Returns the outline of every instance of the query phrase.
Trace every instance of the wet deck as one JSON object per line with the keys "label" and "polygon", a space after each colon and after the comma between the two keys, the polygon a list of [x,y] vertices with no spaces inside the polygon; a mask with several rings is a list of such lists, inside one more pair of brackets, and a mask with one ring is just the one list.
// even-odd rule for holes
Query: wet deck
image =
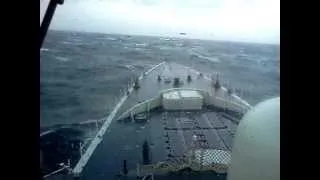
{"label": "wet deck", "polygon": [[[176,77],[180,78],[181,84],[179,87],[188,88],[205,89],[203,90],[211,91],[210,85],[211,81],[209,81],[204,78],[199,76],[196,71],[189,70],[189,68],[178,64],[172,63],[165,63],[160,66],[149,73],[140,80],[140,88],[134,91],[128,96],[127,100],[119,110],[117,115],[123,114],[122,113],[130,108],[137,103],[150,99],[159,95],[160,91],[167,89],[174,88],[173,83],[173,78]],[[190,75],[192,79],[190,82],[187,82],[187,76]],[[170,83],[166,83],[164,79],[168,78],[172,81]],[[156,80],[159,74],[161,77],[161,81]]]}
{"label": "wet deck", "polygon": [[[179,78],[181,83],[178,88],[188,88],[201,89],[206,91],[210,93],[214,91],[210,75],[205,75],[199,76],[200,72],[197,71],[189,67],[174,63],[169,63],[165,62],[161,64],[156,68],[149,72],[145,76],[141,76],[140,84],[140,88],[131,92],[126,101],[121,107],[116,115],[117,116],[121,115],[124,112],[139,102],[143,102],[144,101],[155,97],[159,95],[160,91],[176,87],[173,84],[175,76]],[[229,96],[230,100],[239,98],[233,95]],[[170,83],[166,83],[164,79],[170,79],[171,81]],[[191,81],[186,81],[189,74],[191,77]],[[161,77],[161,81],[157,80],[159,74]],[[212,72],[212,75],[216,73]]]}
{"label": "wet deck", "polygon": [[[150,71],[146,76],[141,76],[140,87],[138,90],[129,90],[130,94],[122,98],[123,104],[118,104],[119,108],[115,113],[112,121],[103,134],[101,141],[94,150],[83,169],[80,178],[88,180],[95,179],[114,179],[116,175],[121,169],[123,160],[127,160],[129,169],[135,169],[137,164],[142,162],[142,143],[146,140],[150,143],[152,162],[168,160],[168,155],[173,158],[181,157],[189,147],[193,134],[201,134],[206,140],[206,147],[230,151],[232,144],[233,135],[237,125],[231,118],[226,118],[223,113],[212,109],[206,109],[196,112],[164,112],[160,109],[152,112],[147,123],[143,124],[129,123],[119,123],[114,120],[118,116],[139,102],[144,101],[159,95],[160,91],[166,89],[173,88],[173,77],[179,77],[183,83],[178,87],[202,89],[211,92],[212,88],[211,82],[208,77],[203,76],[199,76],[198,72],[191,70],[187,67],[176,64],[165,63]],[[171,78],[171,83],[164,83],[164,78]],[[187,75],[191,75],[192,80],[187,82]],[[163,80],[160,81],[156,80],[159,74]]]}
{"label": "wet deck", "polygon": [[[204,109],[204,110],[196,112],[163,112],[160,114],[154,114],[151,118],[149,123],[151,128],[162,127],[152,131],[151,138],[153,144],[159,145],[159,148],[154,149],[165,149],[162,147],[167,147],[171,148],[166,151],[166,156],[160,157],[159,158],[159,154],[164,154],[160,152],[156,152],[152,158],[155,162],[167,159],[169,153],[176,157],[182,157],[188,150],[192,148],[192,139],[193,135],[195,135],[202,138],[204,144],[200,145],[204,148],[216,149],[230,151],[231,149],[233,134],[236,129],[237,124],[230,123],[230,120],[224,117],[219,113],[208,109]],[[165,144],[160,143],[159,141],[164,141]]]}
{"label": "wet deck", "polygon": [[112,179],[121,169],[123,159],[127,160],[129,169],[135,169],[137,163],[142,163],[142,144],[146,139],[151,146],[151,159],[153,163],[168,160],[171,158],[181,158],[191,145],[193,134],[204,135],[207,142],[207,147],[229,151],[232,145],[233,135],[236,129],[236,125],[231,120],[226,118],[219,113],[208,109],[197,112],[161,112],[160,110],[151,113],[151,116],[148,122],[144,124],[128,123],[114,123],[104,136],[102,141],[89,160],[82,174],[81,179]]}

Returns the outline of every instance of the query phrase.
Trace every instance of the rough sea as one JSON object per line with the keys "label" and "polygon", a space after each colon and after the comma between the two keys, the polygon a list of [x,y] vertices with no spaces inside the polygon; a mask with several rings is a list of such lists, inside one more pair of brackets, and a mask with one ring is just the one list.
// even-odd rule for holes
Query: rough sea
{"label": "rough sea", "polygon": [[56,125],[76,123],[104,118],[114,107],[116,97],[120,96],[120,89],[124,89],[132,77],[165,60],[193,67],[197,70],[205,73],[220,72],[222,82],[232,87],[241,89],[240,96],[253,106],[263,100],[280,95],[280,45],[239,43],[189,39],[177,38],[119,35],[77,32],[54,31],[50,30],[48,33],[40,53],[41,60],[40,65],[40,105],[41,127],[48,127]]}
{"label": "rough sea", "polygon": [[[174,62],[191,67],[205,74],[220,72],[221,82],[227,86],[237,90],[237,94],[252,105],[256,104],[266,99],[280,95],[280,64],[279,45],[254,44],[227,42],[210,41],[178,38],[119,35],[73,32],[49,31],[40,53],[40,106],[40,129],[41,133],[40,144],[43,159],[42,172],[47,174],[58,169],[61,162],[67,163],[69,159],[73,168],[80,158],[81,144],[86,147],[98,129],[95,122],[107,116],[119,99],[120,89],[124,90],[133,78],[155,65],[163,61]],[[115,161],[113,169],[117,170],[119,161]],[[131,156],[137,159],[138,153]]]}

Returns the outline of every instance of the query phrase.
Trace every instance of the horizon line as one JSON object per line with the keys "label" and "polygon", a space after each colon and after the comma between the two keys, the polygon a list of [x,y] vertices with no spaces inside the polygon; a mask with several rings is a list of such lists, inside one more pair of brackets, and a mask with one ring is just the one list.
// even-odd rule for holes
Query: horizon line
{"label": "horizon line", "polygon": [[132,36],[136,36],[155,37],[160,37],[169,38],[188,39],[194,40],[211,41],[223,42],[242,43],[254,44],[267,45],[271,45],[280,46],[280,43],[271,43],[263,42],[245,41],[228,40],[216,39],[207,39],[203,38],[189,37],[180,35],[180,38],[178,34],[182,32],[178,32],[177,35],[178,36],[173,36],[167,35],[169,36],[161,35],[153,35],[141,34],[137,34],[131,33],[133,34],[128,33],[124,33],[118,32],[117,33],[109,32],[92,31],[88,31],[82,30],[83,31],[78,30],[74,30],[60,29],[50,28],[49,31],[59,31],[72,32],[87,33],[111,35],[121,35]]}

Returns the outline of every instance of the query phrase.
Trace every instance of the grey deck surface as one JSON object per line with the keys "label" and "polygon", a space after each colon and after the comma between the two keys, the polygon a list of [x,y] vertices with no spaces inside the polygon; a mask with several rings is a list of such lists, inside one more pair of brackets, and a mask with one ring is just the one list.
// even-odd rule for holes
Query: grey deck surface
{"label": "grey deck surface", "polygon": [[[127,160],[128,169],[135,170],[137,163],[142,163],[142,145],[145,140],[149,141],[151,152],[152,162],[162,161],[167,160],[169,153],[179,158],[189,148],[193,134],[202,134],[206,139],[208,147],[224,150],[230,150],[232,145],[232,141],[237,125],[217,112],[206,108],[197,112],[164,112],[160,109],[152,111],[148,121],[144,124],[119,122],[113,121],[104,136],[102,142],[98,145],[93,154],[84,168],[80,179],[90,180],[117,179],[116,174],[121,170],[123,160]],[[179,77],[183,82],[183,87],[211,90],[211,82],[197,75],[183,66],[175,64],[166,64],[151,72],[140,81],[141,88],[132,92],[117,114],[119,115],[139,102],[152,98],[158,95],[161,90],[173,88],[173,79],[175,77]],[[166,84],[163,80],[166,77],[171,77],[172,83]],[[193,80],[189,83],[187,82],[187,75],[191,75]],[[158,82],[156,77],[162,74],[162,81]],[[137,178],[133,175],[132,179]]]}
{"label": "grey deck surface", "polygon": [[[188,69],[188,67],[173,63],[165,63],[152,71],[148,75],[143,77],[143,78],[140,82],[141,87],[137,91],[133,91],[130,95],[117,114],[118,115],[122,114],[123,112],[127,110],[138,102],[142,102],[146,100],[150,99],[159,95],[160,91],[165,89],[174,88],[173,83],[173,78],[178,76],[183,83],[178,87],[188,88],[192,88],[201,89],[209,91],[212,91],[211,81],[208,80],[203,77],[201,77],[193,71]],[[164,80],[166,78],[171,78],[171,83],[165,83]],[[193,80],[191,82],[187,82],[187,77],[189,74]],[[160,82],[156,81],[159,74],[162,79]]]}
{"label": "grey deck surface", "polygon": [[[193,134],[203,135],[207,142],[205,146],[208,148],[212,148],[230,151],[232,144],[233,135],[235,132],[236,125],[232,123],[229,119],[226,119],[218,113],[206,109],[198,112],[152,112],[149,121],[144,124],[130,123],[114,123],[105,135],[103,140],[97,148],[85,168],[81,179],[107,179],[114,178],[122,166],[122,160],[127,159],[129,169],[135,169],[137,163],[142,163],[142,145],[144,140],[148,140],[151,148],[151,158],[153,163],[168,160],[174,158],[181,158],[191,145]],[[170,153],[172,156],[168,156]]]}

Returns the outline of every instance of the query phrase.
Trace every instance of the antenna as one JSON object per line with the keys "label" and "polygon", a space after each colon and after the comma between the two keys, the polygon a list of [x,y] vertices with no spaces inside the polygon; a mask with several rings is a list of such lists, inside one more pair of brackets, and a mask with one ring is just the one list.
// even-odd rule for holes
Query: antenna
{"label": "antenna", "polygon": [[190,83],[192,81],[191,76],[192,75],[188,75],[187,78],[187,82]]}
{"label": "antenna", "polygon": [[175,76],[173,86],[176,87],[178,87],[180,84],[180,78],[176,77]]}
{"label": "antenna", "polygon": [[220,80],[220,76],[217,72],[216,76],[216,80],[214,86],[215,89],[217,90],[221,88]]}

